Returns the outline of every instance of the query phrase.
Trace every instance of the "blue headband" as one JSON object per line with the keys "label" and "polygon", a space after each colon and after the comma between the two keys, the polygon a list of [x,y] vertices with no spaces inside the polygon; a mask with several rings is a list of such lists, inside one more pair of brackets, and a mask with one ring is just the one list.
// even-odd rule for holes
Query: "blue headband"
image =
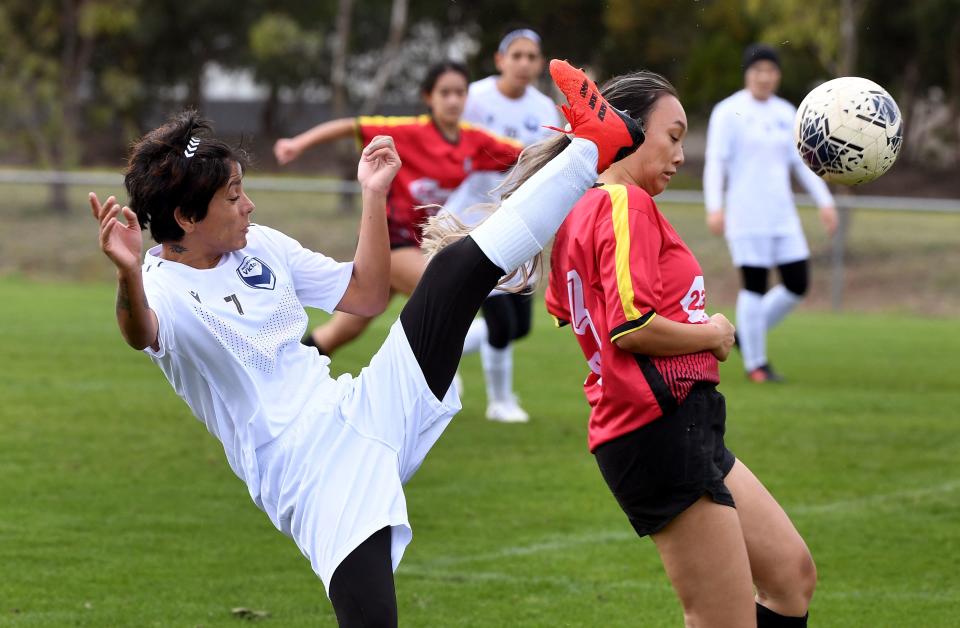
{"label": "blue headband", "polygon": [[536,32],[530,29],[525,28],[512,31],[505,35],[501,41],[498,48],[498,53],[505,54],[512,43],[517,39],[524,38],[531,40],[539,46],[541,45],[541,38]]}

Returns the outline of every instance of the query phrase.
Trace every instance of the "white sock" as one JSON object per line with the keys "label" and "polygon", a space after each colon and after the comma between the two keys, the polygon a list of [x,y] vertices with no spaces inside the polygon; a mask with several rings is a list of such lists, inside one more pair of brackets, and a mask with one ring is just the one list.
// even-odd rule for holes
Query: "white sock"
{"label": "white sock", "polygon": [[541,251],[560,226],[576,202],[596,182],[598,150],[591,141],[576,137],[565,149],[531,177],[486,220],[470,233],[471,237],[491,262],[508,274]]}
{"label": "white sock", "polygon": [[738,338],[745,369],[748,372],[766,364],[766,328],[763,309],[762,296],[754,292],[746,290],[739,291],[736,307],[736,325]]}
{"label": "white sock", "polygon": [[788,290],[782,285],[777,285],[763,296],[762,303],[766,329],[770,330],[782,321],[784,317],[800,303],[802,297]]}
{"label": "white sock", "polygon": [[488,330],[486,322],[482,316],[474,319],[469,328],[466,335],[463,350],[463,355],[471,354],[480,351],[482,345],[486,343],[488,335]]}
{"label": "white sock", "polygon": [[481,355],[487,390],[488,403],[508,401],[512,398],[512,353],[512,344],[503,349],[497,349],[485,342],[481,348]]}

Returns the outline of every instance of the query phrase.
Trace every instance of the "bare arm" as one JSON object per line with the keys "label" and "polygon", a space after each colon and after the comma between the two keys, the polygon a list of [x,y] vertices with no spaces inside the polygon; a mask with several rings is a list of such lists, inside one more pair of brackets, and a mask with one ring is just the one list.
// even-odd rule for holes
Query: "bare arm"
{"label": "bare arm", "polygon": [[724,190],[727,162],[725,155],[729,154],[730,131],[722,118],[722,112],[715,107],[708,124],[707,143],[703,175],[703,187],[705,204],[707,213],[706,220],[709,230],[715,235],[724,235]]}
{"label": "bare arm", "polygon": [[118,325],[125,340],[130,346],[138,350],[142,350],[148,346],[155,350],[159,350],[158,334],[159,324],[155,312],[150,308],[144,291],[141,272],[138,267],[133,274],[118,271],[118,291],[116,309]]}
{"label": "bare arm", "polygon": [[[142,246],[141,231],[136,215],[129,207],[121,207],[112,195],[102,206],[95,193],[90,193],[89,198],[93,215],[98,220],[100,227],[99,241],[101,249],[117,268],[118,286],[116,309],[117,322],[125,341],[133,348],[141,350],[148,346],[159,350],[158,337],[159,323],[154,311],[149,307],[143,286],[142,276],[139,265]],[[126,226],[118,220],[120,212],[125,217]]]}
{"label": "bare arm", "polygon": [[363,316],[374,316],[383,312],[389,300],[390,290],[390,251],[386,217],[386,200],[388,191],[401,163],[392,139],[387,136],[376,136],[364,150],[358,166],[358,177],[362,190],[362,211],[359,238],[354,260],[353,273],[345,293],[336,309]]}
{"label": "bare arm", "polygon": [[734,341],[734,326],[721,314],[714,314],[706,324],[688,324],[675,322],[660,316],[655,317],[644,327],[620,337],[614,341],[618,348],[628,352],[661,357],[682,355],[706,351],[710,351],[721,361],[726,360]]}
{"label": "bare arm", "polygon": [[296,159],[306,150],[316,145],[348,137],[354,132],[355,118],[342,118],[322,123],[292,138],[281,138],[274,144],[274,153],[279,165],[285,165]]}

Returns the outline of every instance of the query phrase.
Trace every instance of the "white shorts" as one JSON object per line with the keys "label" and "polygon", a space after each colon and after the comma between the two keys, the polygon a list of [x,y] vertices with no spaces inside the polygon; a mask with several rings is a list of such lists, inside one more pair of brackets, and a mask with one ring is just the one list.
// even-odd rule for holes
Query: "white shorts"
{"label": "white shorts", "polygon": [[809,259],[810,253],[806,240],[802,233],[783,236],[746,236],[727,239],[728,245],[734,265],[739,268],[745,266],[765,268],[771,268],[789,263]]}
{"label": "white shorts", "polygon": [[411,478],[461,405],[453,386],[440,401],[429,388],[398,319],[381,348],[356,378],[346,374],[338,378],[339,397],[300,415],[278,438],[256,451],[261,473],[261,505],[278,529],[292,537],[328,591],[335,568],[361,543],[382,527],[392,526],[392,563],[395,571],[412,536],[402,485]]}

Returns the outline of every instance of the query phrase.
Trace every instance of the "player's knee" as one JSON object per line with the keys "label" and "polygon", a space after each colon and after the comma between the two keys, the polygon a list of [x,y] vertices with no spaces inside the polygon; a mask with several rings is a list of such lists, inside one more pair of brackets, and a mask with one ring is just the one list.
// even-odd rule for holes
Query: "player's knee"
{"label": "player's knee", "polygon": [[521,316],[517,322],[512,340],[518,340],[524,338],[530,333],[531,327],[531,321],[529,317],[523,317]]}
{"label": "player's knee", "polygon": [[510,344],[510,335],[508,331],[504,329],[501,329],[496,332],[491,328],[488,333],[488,342],[493,349],[503,350]]}
{"label": "player's knee", "polygon": [[398,617],[396,606],[385,600],[368,599],[358,600],[354,598],[345,604],[341,599],[332,599],[339,628],[396,628],[398,624]]}
{"label": "player's knee", "polygon": [[809,605],[814,593],[817,582],[817,571],[815,563],[809,551],[802,554],[798,559],[796,567],[796,573],[798,580],[798,593],[807,606]]}
{"label": "player's knee", "polygon": [[776,574],[765,581],[756,583],[760,600],[775,600],[778,608],[784,609],[788,615],[801,616],[806,612],[815,590],[817,579],[817,571],[811,553],[804,547],[798,549],[779,563]]}
{"label": "player's knee", "polygon": [[795,296],[799,298],[805,296],[809,287],[807,278],[805,277],[795,279],[791,281],[784,281],[783,286]]}
{"label": "player's knee", "polygon": [[395,606],[386,601],[380,602],[375,601],[364,605],[361,622],[354,625],[366,628],[396,628],[398,625],[398,617]]}
{"label": "player's knee", "polygon": [[805,259],[801,261],[787,264],[780,267],[781,280],[784,288],[797,297],[803,297],[807,292],[809,285],[809,276],[808,263]]}
{"label": "player's knee", "polygon": [[488,329],[488,342],[494,349],[503,349],[507,347],[512,339],[515,332],[515,324],[510,315],[500,307],[495,307],[490,304],[484,304],[484,314]]}
{"label": "player's knee", "polygon": [[768,269],[763,267],[758,267],[744,266],[740,268],[743,289],[747,291],[762,295],[767,291],[768,283]]}
{"label": "player's knee", "polygon": [[351,317],[348,319],[344,320],[337,330],[339,333],[334,335],[339,336],[342,341],[348,342],[353,340],[362,334],[368,327],[372,319],[364,317]]}

